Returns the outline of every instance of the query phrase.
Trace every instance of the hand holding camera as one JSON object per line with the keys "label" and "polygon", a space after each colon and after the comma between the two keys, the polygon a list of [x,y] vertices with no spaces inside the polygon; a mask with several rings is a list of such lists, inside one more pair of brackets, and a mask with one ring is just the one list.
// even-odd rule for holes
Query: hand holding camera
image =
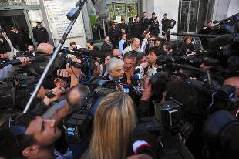
{"label": "hand holding camera", "polygon": [[30,59],[28,58],[30,57],[20,57],[16,58],[21,61],[20,62],[22,63],[22,66],[24,66],[31,63]]}

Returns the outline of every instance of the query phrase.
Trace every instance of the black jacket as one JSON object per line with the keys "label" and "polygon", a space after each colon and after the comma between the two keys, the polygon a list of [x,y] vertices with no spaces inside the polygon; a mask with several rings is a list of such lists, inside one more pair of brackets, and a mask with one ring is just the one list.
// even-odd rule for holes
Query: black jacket
{"label": "black jacket", "polygon": [[189,44],[183,43],[180,49],[180,55],[186,55],[191,53],[195,51],[194,45],[191,43]]}
{"label": "black jacket", "polygon": [[107,44],[109,43],[104,42],[101,48],[101,50],[105,53],[110,53],[113,49],[113,45],[111,44]]}
{"label": "black jacket", "polygon": [[144,30],[149,29],[150,23],[150,19],[146,18],[142,18],[141,21],[142,28],[142,32],[141,32],[142,34]]}
{"label": "black jacket", "polygon": [[118,44],[121,34],[120,28],[116,26],[115,28],[111,28],[109,31],[109,36],[111,40],[113,45],[115,48],[118,47]]}
{"label": "black jacket", "polygon": [[142,36],[142,32],[143,28],[140,22],[135,22],[134,21],[132,30],[131,33],[132,31],[132,36],[135,38],[140,38],[140,40]]}
{"label": "black jacket", "polygon": [[158,36],[159,32],[160,34],[159,23],[157,19],[152,19],[150,20],[151,24],[150,22],[150,28],[149,28],[152,35]]}
{"label": "black jacket", "polygon": [[19,32],[17,33],[11,31],[9,34],[9,39],[11,40],[12,44],[14,47],[15,48],[21,51],[24,51],[25,49],[25,42],[23,38],[22,33]]}
{"label": "black jacket", "polygon": [[171,20],[169,19],[162,19],[162,31],[165,32],[169,31],[171,23]]}
{"label": "black jacket", "polygon": [[38,28],[39,27],[35,27],[34,29],[33,27],[33,36],[36,42],[41,43],[45,43],[49,41],[49,35],[47,31],[44,27]]}
{"label": "black jacket", "polygon": [[127,34],[128,32],[128,25],[125,23],[120,23],[119,26],[120,29],[124,29],[126,32]]}

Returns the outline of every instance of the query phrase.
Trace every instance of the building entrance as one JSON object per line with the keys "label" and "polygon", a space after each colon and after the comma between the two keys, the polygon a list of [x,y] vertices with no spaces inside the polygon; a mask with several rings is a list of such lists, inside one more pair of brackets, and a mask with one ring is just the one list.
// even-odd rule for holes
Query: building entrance
{"label": "building entrance", "polygon": [[16,9],[14,10],[0,10],[0,26],[8,33],[10,30],[12,26],[13,26],[17,27],[24,37],[24,40],[26,40],[26,42],[30,43],[31,41],[29,37],[29,25],[27,23],[26,17],[23,9]]}

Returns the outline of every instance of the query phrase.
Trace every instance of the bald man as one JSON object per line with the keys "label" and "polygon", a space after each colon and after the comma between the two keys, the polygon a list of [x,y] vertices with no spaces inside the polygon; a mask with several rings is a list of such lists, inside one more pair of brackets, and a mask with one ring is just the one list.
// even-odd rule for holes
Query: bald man
{"label": "bald man", "polygon": [[40,43],[37,48],[37,52],[40,53],[48,55],[51,55],[53,52],[54,47],[50,44],[48,43]]}
{"label": "bald man", "polygon": [[[30,66],[33,66],[29,68],[29,70],[31,73],[36,75],[39,76],[42,74],[45,69],[45,68],[49,61],[54,50],[54,48],[51,44],[47,43],[43,43],[39,44],[36,50],[36,58],[37,60]],[[52,73],[56,70],[58,66],[62,66],[64,58],[61,58],[59,54],[58,56],[54,62],[53,65],[48,73],[48,75],[46,76],[54,76],[53,74],[51,75],[51,73]]]}

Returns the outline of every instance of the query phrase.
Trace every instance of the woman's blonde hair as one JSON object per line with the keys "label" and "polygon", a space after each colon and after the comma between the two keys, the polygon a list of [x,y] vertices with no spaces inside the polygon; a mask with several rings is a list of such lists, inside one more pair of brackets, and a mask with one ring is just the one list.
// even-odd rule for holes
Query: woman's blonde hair
{"label": "woman's blonde hair", "polygon": [[119,92],[115,92],[106,96],[100,103],[97,109],[96,114],[94,120],[93,133],[90,145],[90,159],[125,159],[128,151],[130,137],[133,130],[135,126],[135,114],[133,102],[130,96],[124,93]]}

